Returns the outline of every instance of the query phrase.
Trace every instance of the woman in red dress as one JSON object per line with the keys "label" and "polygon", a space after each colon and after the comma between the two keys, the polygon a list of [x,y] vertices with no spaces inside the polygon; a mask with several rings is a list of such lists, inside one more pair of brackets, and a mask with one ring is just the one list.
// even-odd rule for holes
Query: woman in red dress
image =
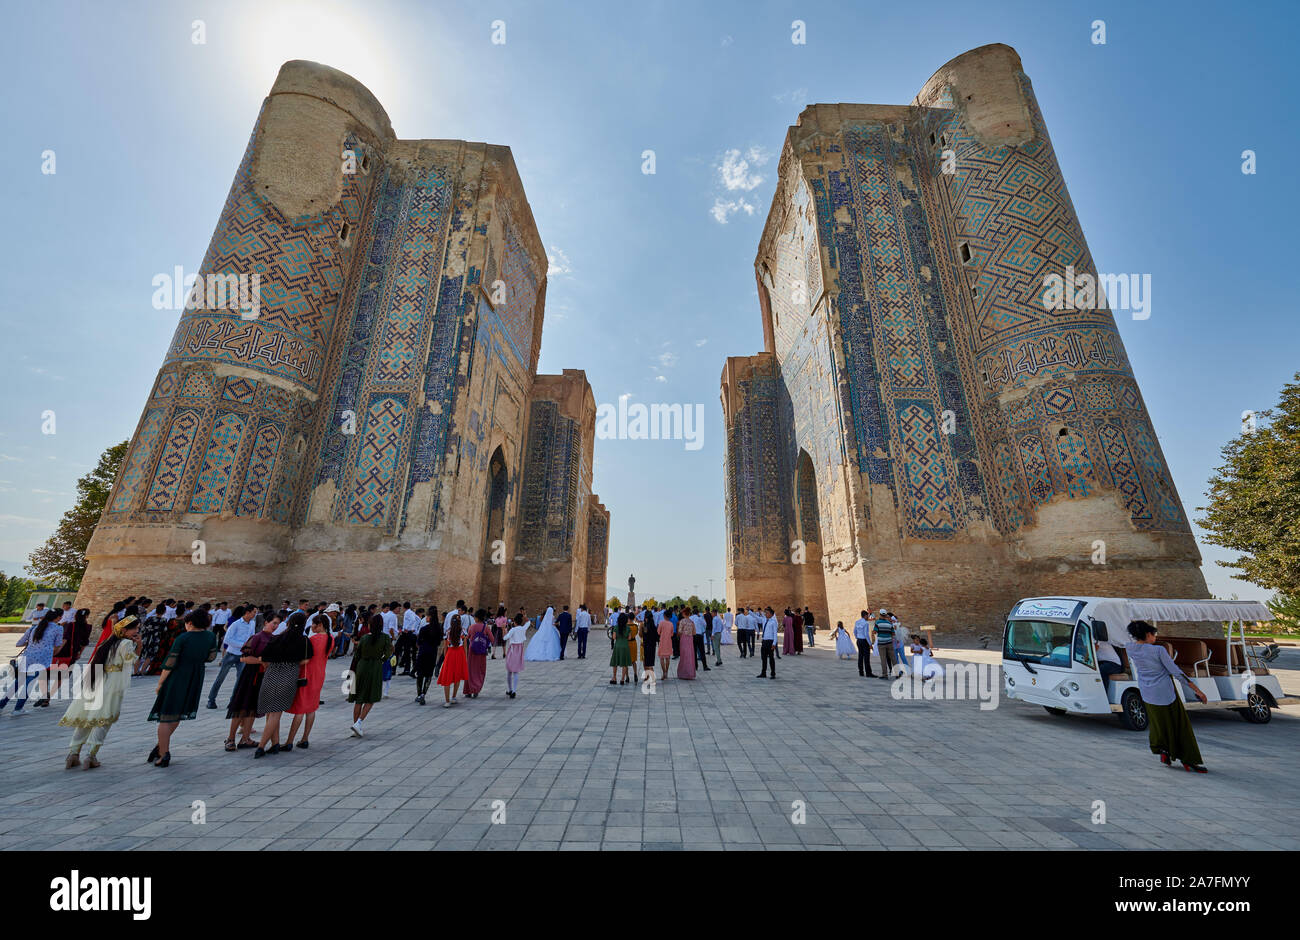
{"label": "woman in red dress", "polygon": [[466,679],[468,674],[463,636],[461,632],[460,618],[453,618],[450,628],[442,644],[443,660],[437,681],[444,689],[444,707],[449,707],[457,702],[455,697],[459,690],[460,683]]}
{"label": "woman in red dress", "polygon": [[287,737],[287,742],[281,747],[281,751],[292,749],[299,728],[304,722],[302,739],[297,744],[298,748],[305,749],[309,747],[309,737],[320,702],[320,696],[325,678],[327,660],[332,646],[332,640],[330,631],[331,621],[327,614],[316,614],[312,620],[309,641],[310,659],[300,670],[299,682],[306,680],[305,684],[300,684],[288,712],[294,716]]}

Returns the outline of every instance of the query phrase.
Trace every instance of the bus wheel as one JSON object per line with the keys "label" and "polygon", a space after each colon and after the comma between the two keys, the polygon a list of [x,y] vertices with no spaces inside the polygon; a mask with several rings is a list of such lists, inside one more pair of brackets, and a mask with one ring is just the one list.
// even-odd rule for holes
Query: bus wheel
{"label": "bus wheel", "polygon": [[1242,711],[1243,717],[1251,723],[1262,724],[1268,723],[1271,719],[1271,708],[1269,702],[1257,692],[1253,691],[1246,696],[1247,706]]}
{"label": "bus wheel", "polygon": [[1060,708],[1056,708],[1048,706],[1043,706],[1048,713],[1055,716],[1063,716],[1067,715],[1067,710]]}
{"label": "bus wheel", "polygon": [[1145,705],[1136,689],[1129,689],[1122,694],[1120,719],[1126,728],[1133,731],[1143,731],[1147,729],[1149,721]]}

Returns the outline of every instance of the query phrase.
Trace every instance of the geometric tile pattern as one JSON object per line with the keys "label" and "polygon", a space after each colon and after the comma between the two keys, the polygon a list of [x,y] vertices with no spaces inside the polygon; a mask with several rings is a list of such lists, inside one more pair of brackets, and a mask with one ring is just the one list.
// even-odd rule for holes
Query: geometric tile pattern
{"label": "geometric tile pattern", "polygon": [[1065,477],[1066,494],[1071,498],[1086,497],[1093,494],[1092,479],[1092,466],[1085,437],[1076,430],[1070,429],[1062,429],[1055,439],[1056,448]]}
{"label": "geometric tile pattern", "polygon": [[191,449],[202,422],[200,412],[192,409],[178,410],[174,415],[154,473],[153,481],[144,505],[147,511],[163,512],[171,511],[175,502],[177,490],[185,472]]}
{"label": "geometric tile pattern", "polygon": [[363,422],[359,422],[359,446],[355,478],[348,505],[347,522],[382,527],[387,524],[389,511],[392,505],[397,467],[395,461],[406,420],[406,396],[390,395],[373,397]]}
{"label": "geometric tile pattern", "polygon": [[111,512],[129,511],[133,499],[149,465],[155,444],[163,426],[167,409],[148,409],[142,416],[140,426],[133,438],[129,457],[112,489]]}
{"label": "geometric tile pattern", "polygon": [[928,403],[896,401],[898,430],[903,446],[903,461],[906,498],[904,502],[914,531],[929,533],[953,533],[955,526],[952,508],[952,482],[948,465],[944,459],[939,424]]}
{"label": "geometric tile pattern", "polygon": [[254,438],[249,460],[237,506],[237,516],[260,517],[265,506],[283,439],[283,430],[273,423],[265,423],[259,427]]}
{"label": "geometric tile pattern", "polygon": [[539,398],[532,402],[522,484],[523,488],[519,519],[518,552],[534,560],[569,556],[571,551],[580,489],[581,429],[576,421],[560,413],[558,403]]}
{"label": "geometric tile pattern", "polygon": [[246,422],[245,416],[238,413],[228,412],[219,415],[214,422],[209,441],[204,453],[204,460],[195,482],[193,497],[189,508],[191,512],[215,514],[221,511],[238,454]]}

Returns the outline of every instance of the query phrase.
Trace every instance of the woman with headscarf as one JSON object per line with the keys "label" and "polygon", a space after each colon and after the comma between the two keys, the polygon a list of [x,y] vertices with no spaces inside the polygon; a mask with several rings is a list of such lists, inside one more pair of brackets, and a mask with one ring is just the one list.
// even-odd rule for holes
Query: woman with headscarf
{"label": "woman with headscarf", "polygon": [[642,657],[643,672],[650,672],[654,671],[658,642],[658,634],[654,619],[654,613],[652,609],[643,609],[638,615]]}
{"label": "woman with headscarf", "polygon": [[486,622],[488,613],[482,608],[475,611],[472,623],[465,635],[466,641],[467,676],[464,688],[467,698],[477,698],[485,682],[487,657],[494,647],[492,632]]}
{"label": "woman with headscarf", "polygon": [[1158,642],[1156,628],[1146,621],[1133,621],[1127,626],[1132,642],[1125,648],[1139,685],[1139,691],[1149,720],[1149,746],[1152,753],[1157,754],[1164,765],[1172,767],[1172,760],[1179,760],[1184,770],[1203,774],[1208,772],[1202,761],[1202,757],[1185,708],[1176,693],[1174,678],[1182,681],[1201,703],[1206,703],[1207,697],[1174,661],[1165,647]]}
{"label": "woman with headscarf", "polygon": [[[609,684],[615,684],[622,685],[628,683],[628,671],[632,661],[629,643],[629,637],[628,616],[626,612],[620,612],[617,617],[614,629],[614,647],[611,654],[610,663],[612,671],[612,677]],[[620,666],[623,671],[621,681],[618,676]]]}
{"label": "woman with headscarf", "polygon": [[299,610],[290,616],[286,630],[268,644],[261,657],[265,667],[259,692],[257,710],[266,717],[261,741],[254,753],[255,758],[280,752],[280,725],[282,713],[292,706],[297,694],[302,667],[310,661],[310,647],[304,635],[306,612]]}
{"label": "woman with headscarf", "polygon": [[109,614],[105,616],[101,624],[101,631],[96,641],[95,651],[112,636],[112,627],[118,620],[123,619],[126,601],[120,601],[115,603]]}
{"label": "woman with headscarf", "polygon": [[356,737],[364,737],[363,721],[369,714],[374,704],[380,701],[383,695],[384,669],[393,653],[393,641],[385,631],[383,617],[376,612],[369,620],[367,632],[357,639],[352,663],[353,689],[347,700],[353,704],[354,721],[349,730]]}
{"label": "woman with headscarf", "polygon": [[[120,716],[122,703],[132,675],[130,667],[136,657],[139,644],[139,622],[133,617],[125,617],[114,624],[113,636],[96,651],[83,678],[81,689],[60,720],[58,725],[74,728],[64,769],[71,769],[81,765],[80,753],[88,740],[90,748],[85,764],[86,770],[101,766],[96,756],[109,730]],[[89,624],[79,611],[78,616],[89,629]]]}
{"label": "woman with headscarf", "polygon": [[688,606],[683,611],[678,623],[679,643],[679,657],[677,671],[677,678],[682,679],[695,679],[696,675],[695,645],[694,641],[696,625],[691,616],[691,610]]}
{"label": "woman with headscarf", "polygon": [[[24,633],[17,644],[22,650],[18,660],[23,665],[15,677],[17,702],[13,716],[26,715],[24,708],[29,698],[28,694],[34,683],[39,691],[42,680],[46,681],[48,690],[48,675],[53,658],[54,651],[62,642],[63,628],[57,621],[60,611],[51,609],[46,611],[39,623],[33,623]],[[42,707],[48,704],[48,696],[42,696],[33,707]],[[10,699],[7,694],[0,702],[0,709],[4,708]]]}
{"label": "woman with headscarf", "polygon": [[209,615],[204,610],[194,610],[187,615],[184,632],[173,641],[163,662],[155,701],[147,720],[158,722],[157,742],[146,761],[158,767],[167,767],[170,763],[170,740],[179,723],[196,717],[203,685],[205,666],[215,658],[218,651],[215,637],[209,630]]}
{"label": "woman with headscarf", "polygon": [[165,613],[166,605],[160,602],[151,614],[145,617],[139,629],[140,645],[139,654],[134,669],[135,674],[147,674],[153,671],[153,666],[159,655],[163,633],[168,623]]}
{"label": "woman with headscarf", "polygon": [[554,625],[554,612],[553,607],[548,606],[539,626],[536,632],[527,646],[525,653],[525,661],[558,661],[560,657],[561,645],[558,629]]}
{"label": "woman with headscarf", "polygon": [[320,696],[326,673],[326,665],[333,642],[330,630],[331,619],[326,612],[312,617],[311,632],[308,641],[310,652],[310,661],[302,666],[295,697],[288,711],[293,717],[283,751],[292,750],[299,726],[305,721],[302,738],[296,746],[302,749],[309,748],[309,736],[314,724],[315,715],[321,703]]}
{"label": "woman with headscarf", "polygon": [[[264,669],[262,654],[274,637],[274,632],[279,626],[281,619],[278,613],[269,613],[264,616],[262,630],[252,635],[243,645],[240,651],[240,662],[245,666],[239,674],[228,706],[226,718],[230,721],[228,736],[224,743],[224,748],[227,752],[258,747],[252,739],[253,722],[263,714],[257,710]],[[236,743],[237,732],[240,738]]]}
{"label": "woman with headscarf", "polygon": [[427,693],[436,674],[439,651],[443,637],[443,627],[437,608],[432,606],[426,621],[417,634],[417,647],[414,672],[417,683],[416,704],[425,705]]}

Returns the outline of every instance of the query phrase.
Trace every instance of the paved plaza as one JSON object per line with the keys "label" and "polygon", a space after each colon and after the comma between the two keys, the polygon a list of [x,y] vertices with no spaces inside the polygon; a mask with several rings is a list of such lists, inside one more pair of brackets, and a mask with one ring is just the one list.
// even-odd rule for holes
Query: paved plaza
{"label": "paved plaza", "polygon": [[[19,719],[0,714],[0,831],[9,847],[73,849],[963,849],[1300,849],[1300,707],[1277,712],[1270,725],[1255,726],[1231,712],[1197,712],[1192,722],[1211,773],[1203,777],[1161,767],[1138,735],[1106,719],[1054,718],[1038,708],[1002,699],[994,710],[980,710],[978,701],[896,701],[885,681],[858,678],[855,666],[821,647],[779,661],[778,681],[757,680],[758,663],[727,649],[724,666],[689,682],[670,678],[652,693],[608,684],[608,640],[594,630],[588,660],[527,664],[517,700],[506,699],[504,664],[490,660],[483,696],[450,709],[413,703],[413,679],[394,678],[391,698],[375,706],[363,740],[348,737],[351,714],[336,679],[348,660],[333,660],[309,750],[254,759],[250,750],[226,754],[224,708],[181,724],[172,744],[173,766],[159,770],[144,763],[156,729],[146,719],[157,678],[136,678],[94,771],[62,769],[69,730],[55,726],[67,703],[56,702]],[[1286,650],[1279,662],[1284,689],[1294,695],[1300,687],[1300,651]],[[993,663],[994,651],[948,651],[952,656]],[[1105,801],[1106,823],[1092,823],[1096,800]],[[16,635],[0,636],[0,653],[11,656]],[[196,824],[196,800],[207,818]]]}

